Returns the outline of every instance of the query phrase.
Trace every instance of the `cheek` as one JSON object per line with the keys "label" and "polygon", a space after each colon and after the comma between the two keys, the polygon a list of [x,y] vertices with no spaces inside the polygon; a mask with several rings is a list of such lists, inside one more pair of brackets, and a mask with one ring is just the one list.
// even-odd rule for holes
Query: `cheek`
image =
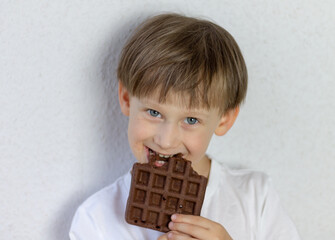
{"label": "cheek", "polygon": [[212,135],[205,132],[200,132],[202,133],[199,133],[195,136],[190,137],[187,143],[189,150],[193,152],[192,156],[193,155],[196,155],[200,157],[205,154],[206,151]]}
{"label": "cheek", "polygon": [[145,123],[147,122],[142,119],[138,118],[134,119],[132,119],[129,121],[128,130],[128,138],[131,145],[140,145],[142,142],[143,141],[150,137],[151,132],[152,132],[149,124]]}

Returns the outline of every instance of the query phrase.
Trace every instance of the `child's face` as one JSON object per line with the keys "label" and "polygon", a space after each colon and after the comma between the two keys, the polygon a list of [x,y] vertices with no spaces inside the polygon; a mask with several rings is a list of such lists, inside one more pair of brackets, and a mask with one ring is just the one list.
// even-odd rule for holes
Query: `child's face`
{"label": "child's face", "polygon": [[[218,128],[222,127],[224,118],[219,116],[218,110],[214,109],[207,110],[205,109],[189,109],[180,102],[176,95],[169,94],[166,103],[159,103],[158,98],[154,96],[140,99],[129,95],[125,89],[121,87],[119,94],[120,103],[122,112],[129,117],[128,134],[128,138],[131,149],[138,162],[143,163],[147,163],[150,154],[161,154],[165,156],[170,156],[178,153],[182,154],[184,158],[190,160],[194,169],[198,172],[204,172],[203,167],[209,165],[205,162],[209,161],[205,154],[207,148],[211,138]],[[165,162],[155,162],[156,166],[161,166]]]}

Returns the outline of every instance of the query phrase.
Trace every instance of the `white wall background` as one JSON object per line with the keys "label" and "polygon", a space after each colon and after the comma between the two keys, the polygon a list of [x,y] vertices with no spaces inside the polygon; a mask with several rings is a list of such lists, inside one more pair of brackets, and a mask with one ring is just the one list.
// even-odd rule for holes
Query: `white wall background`
{"label": "white wall background", "polygon": [[246,103],[235,126],[225,137],[213,139],[208,152],[218,155],[231,166],[252,168],[266,172],[271,176],[287,210],[305,240],[329,240],[335,238],[335,128],[335,103],[334,99],[335,81],[335,32],[334,1],[304,0],[280,0],[270,1],[254,0],[236,1],[221,0],[211,1],[147,0],[43,1],[26,0],[22,1],[1,1],[0,6],[0,239],[53,240],[66,239],[71,220],[76,208],[83,200],[127,171],[133,162],[126,138],[126,120],[118,109],[115,73],[119,53],[130,31],[147,16],[165,11],[174,11],[192,16],[207,17],[229,30],[239,44],[245,57],[249,72],[249,89]]}

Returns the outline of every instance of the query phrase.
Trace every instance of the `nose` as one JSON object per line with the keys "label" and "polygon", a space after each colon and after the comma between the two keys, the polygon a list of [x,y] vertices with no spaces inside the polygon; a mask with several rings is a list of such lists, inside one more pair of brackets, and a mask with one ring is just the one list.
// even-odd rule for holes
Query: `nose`
{"label": "nose", "polygon": [[165,122],[160,125],[154,137],[154,141],[160,148],[165,149],[171,149],[177,147],[180,141],[180,132],[179,128],[176,124]]}

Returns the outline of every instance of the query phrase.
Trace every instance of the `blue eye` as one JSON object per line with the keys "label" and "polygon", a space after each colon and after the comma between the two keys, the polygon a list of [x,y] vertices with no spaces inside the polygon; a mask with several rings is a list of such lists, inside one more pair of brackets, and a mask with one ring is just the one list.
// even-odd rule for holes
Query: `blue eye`
{"label": "blue eye", "polygon": [[193,125],[199,122],[198,121],[196,118],[191,117],[187,117],[185,120],[186,123],[190,125]]}
{"label": "blue eye", "polygon": [[152,109],[148,109],[147,111],[150,115],[154,117],[157,117],[161,114],[157,111]]}

